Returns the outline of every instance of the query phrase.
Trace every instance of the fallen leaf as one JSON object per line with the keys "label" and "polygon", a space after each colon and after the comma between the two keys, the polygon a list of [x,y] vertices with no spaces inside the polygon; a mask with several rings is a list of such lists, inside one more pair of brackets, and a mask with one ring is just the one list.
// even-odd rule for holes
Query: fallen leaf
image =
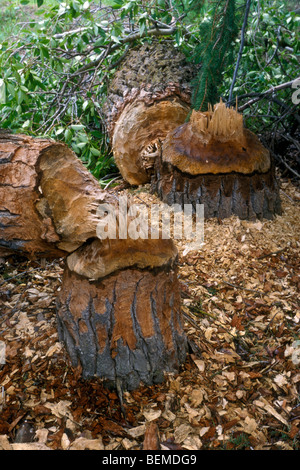
{"label": "fallen leaf", "polygon": [[161,416],[161,410],[155,410],[151,409],[147,411],[142,412],[147,421],[153,421],[157,419]]}

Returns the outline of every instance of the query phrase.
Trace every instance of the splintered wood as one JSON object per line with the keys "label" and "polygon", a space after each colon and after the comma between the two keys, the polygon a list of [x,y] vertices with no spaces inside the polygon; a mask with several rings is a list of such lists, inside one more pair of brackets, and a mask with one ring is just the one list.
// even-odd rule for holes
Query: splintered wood
{"label": "splintered wood", "polygon": [[243,120],[243,115],[237,112],[234,108],[228,107],[221,101],[212,108],[210,104],[207,112],[199,112],[193,111],[190,120],[194,133],[199,135],[203,142],[208,143],[213,138],[220,141],[227,141],[233,139],[237,139],[241,138],[244,129]]}

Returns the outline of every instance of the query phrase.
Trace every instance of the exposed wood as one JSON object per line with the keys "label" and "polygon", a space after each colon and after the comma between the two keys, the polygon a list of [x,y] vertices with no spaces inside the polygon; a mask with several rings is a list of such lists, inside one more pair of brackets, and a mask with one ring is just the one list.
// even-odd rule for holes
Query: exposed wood
{"label": "exposed wood", "polygon": [[90,173],[83,164],[71,150],[64,144],[55,143],[44,149],[40,156],[38,168],[39,174],[39,183],[43,197],[40,204],[45,206],[46,210],[50,213],[57,232],[60,238],[58,246],[62,249],[68,252],[72,252],[78,248],[90,238],[95,238],[99,221],[99,217],[97,214],[98,205],[104,203],[117,205],[118,199],[116,195],[111,192],[105,191],[101,189],[98,182]]}
{"label": "exposed wood", "polygon": [[[166,40],[159,42],[155,40],[151,44],[147,43],[131,51],[119,67],[109,88],[106,112],[109,133],[115,160],[125,180],[134,185],[142,184],[150,181],[155,159],[155,153],[168,132],[184,122],[190,110],[190,82],[194,75],[195,71],[194,67],[187,63],[185,56],[176,49],[170,41]],[[154,146],[153,152],[147,150]]]}
{"label": "exposed wood", "polygon": [[137,267],[143,269],[147,268],[151,269],[159,267],[167,266],[175,262],[177,255],[177,251],[174,244],[169,240],[159,240],[143,239],[133,240],[129,238],[125,240],[103,240],[96,239],[89,244],[78,249],[67,258],[67,266],[74,272],[89,279],[99,279],[119,270],[130,267]]}
{"label": "exposed wood", "polygon": [[268,150],[264,148],[257,136],[243,127],[243,117],[233,109],[227,108],[222,102],[206,113],[202,113],[193,111],[190,121],[180,126],[168,134],[164,142],[160,156],[156,160],[154,173],[151,186],[152,192],[156,192],[161,199],[168,204],[204,204],[204,218],[217,217],[221,219],[235,214],[242,219],[271,219],[277,214],[281,214],[281,208],[278,183],[276,179],[274,167]]}
{"label": "exposed wood", "polygon": [[41,195],[38,185],[38,175],[36,169],[36,165],[42,150],[53,143],[46,139],[34,139],[28,136],[12,135],[1,132],[0,139],[0,257],[17,252],[28,256],[51,257],[55,258],[63,255],[63,252],[55,246],[59,239],[50,216],[44,211],[43,215],[39,212],[38,207]]}
{"label": "exposed wood", "polygon": [[243,126],[243,116],[231,108],[227,108],[225,104],[221,102],[212,109],[204,113],[193,111],[189,122],[170,132],[165,140],[163,147],[163,161],[171,164],[181,171],[192,175],[228,173],[234,172],[248,174],[255,172],[266,173],[271,167],[269,151],[262,145],[257,136]]}

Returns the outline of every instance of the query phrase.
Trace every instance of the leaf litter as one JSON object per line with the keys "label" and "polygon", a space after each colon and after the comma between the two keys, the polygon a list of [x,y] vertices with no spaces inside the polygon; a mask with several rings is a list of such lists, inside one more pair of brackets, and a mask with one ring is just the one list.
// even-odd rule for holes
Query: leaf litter
{"label": "leaf litter", "polygon": [[[144,449],[179,450],[251,449],[258,450],[298,450],[300,446],[300,311],[299,299],[300,279],[299,248],[300,244],[299,189],[287,181],[281,181],[283,213],[272,221],[242,221],[235,217],[224,220],[206,220],[204,228],[204,244],[199,251],[188,251],[184,241],[176,241],[179,252],[179,276],[182,292],[182,312],[190,347],[188,358],[178,374],[167,374],[164,383],[150,387],[141,386],[138,390],[124,393],[122,408],[116,391],[106,389],[100,379],[82,380],[79,371],[72,368],[63,346],[59,343],[56,326],[55,299],[61,284],[63,261],[45,262],[28,261],[13,257],[7,261],[0,259],[0,346],[5,345],[5,361],[1,360],[0,369],[0,450],[140,450]],[[141,189],[125,189],[140,203],[159,203],[146,186]]]}

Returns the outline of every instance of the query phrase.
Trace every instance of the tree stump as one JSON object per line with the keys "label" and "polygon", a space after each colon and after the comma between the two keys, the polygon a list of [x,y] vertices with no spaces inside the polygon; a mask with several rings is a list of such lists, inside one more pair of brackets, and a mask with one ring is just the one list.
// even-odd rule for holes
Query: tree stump
{"label": "tree stump", "polygon": [[279,186],[275,176],[275,170],[268,151],[261,144],[257,136],[243,126],[243,117],[233,109],[226,108],[224,103],[219,103],[214,109],[204,113],[193,111],[190,121],[180,126],[168,134],[163,144],[161,153],[155,164],[155,169],[151,184],[151,191],[157,194],[162,201],[170,205],[175,204],[192,204],[195,208],[196,204],[204,204],[204,218],[216,217],[221,219],[235,215],[242,219],[252,220],[265,218],[270,220],[277,214],[281,214],[281,207],[279,193]]}
{"label": "tree stump", "polygon": [[187,63],[185,56],[176,49],[171,41],[167,40],[161,41],[154,40],[152,44],[146,43],[130,51],[120,66],[108,90],[108,99],[105,105],[109,134],[115,161],[124,179],[132,185],[137,185],[149,182],[153,170],[153,166],[161,144],[168,132],[184,122],[190,110],[190,83],[196,72],[194,67]]}
{"label": "tree stump", "polygon": [[38,182],[38,173],[36,167],[42,151],[50,145],[54,145],[52,141],[45,139],[36,139],[23,135],[10,135],[3,131],[0,134],[0,252],[0,256],[6,256],[17,253],[30,257],[58,258],[64,254],[56,245],[59,239],[51,218],[45,209],[41,214],[40,206],[41,194]]}
{"label": "tree stump", "polygon": [[[57,315],[59,338],[65,345],[73,365],[81,367],[83,378],[97,376],[128,389],[136,388],[141,381],[149,385],[162,380],[165,371],[178,371],[186,356],[187,344],[180,317],[180,293],[176,272],[177,249],[171,239],[151,239],[143,235],[133,240],[129,235],[129,229],[135,217],[127,214],[124,223],[122,210],[131,208],[131,200],[127,200],[120,209],[119,198],[115,193],[102,190],[98,183],[72,151],[64,144],[22,136],[0,135],[0,201],[1,231],[0,246],[2,251],[18,253],[26,256],[65,257],[65,272],[57,303]],[[116,236],[111,238],[110,227],[106,227],[112,220],[103,215],[111,210],[115,217]]]}
{"label": "tree stump", "polygon": [[[158,263],[154,256],[142,257],[136,256],[136,261],[132,259],[131,264],[123,262],[112,270],[108,268],[93,274],[93,280],[85,275],[85,268],[76,271],[77,266],[83,267],[82,260],[84,249],[78,256],[78,263],[67,260],[61,291],[59,295],[57,308],[60,338],[65,344],[74,366],[81,366],[83,378],[98,376],[115,384],[119,382],[122,388],[130,390],[138,387],[141,381],[148,386],[162,381],[165,372],[178,372],[180,365],[186,360],[187,344],[180,317],[180,296],[174,258],[165,255],[170,249],[170,244],[164,251],[162,243],[160,256],[163,261],[160,266],[153,266]],[[103,247],[103,243],[97,241],[97,246],[87,248],[86,259],[92,252],[98,261],[104,256],[113,257],[118,244],[117,253],[122,245],[121,240]],[[146,247],[150,250],[158,245],[149,240]],[[91,274],[87,268],[86,274]]]}

